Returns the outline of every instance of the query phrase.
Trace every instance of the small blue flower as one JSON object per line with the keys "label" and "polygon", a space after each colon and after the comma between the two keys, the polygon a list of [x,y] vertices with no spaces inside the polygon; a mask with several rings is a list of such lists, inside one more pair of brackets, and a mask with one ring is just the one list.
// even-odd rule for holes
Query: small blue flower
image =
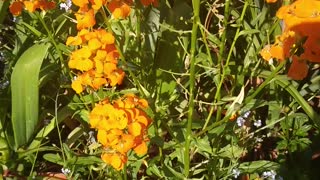
{"label": "small blue flower", "polygon": [[64,9],[66,12],[70,9],[72,5],[72,1],[70,0],[66,0],[66,2],[65,3],[61,3],[60,5],[60,9]]}
{"label": "small blue flower", "polygon": [[67,175],[71,173],[71,170],[67,168],[62,168],[61,171],[64,175]]}
{"label": "small blue flower", "polygon": [[277,175],[275,171],[271,170],[272,171],[266,171],[262,173],[262,177],[266,179],[276,180],[275,179],[276,175]]}
{"label": "small blue flower", "polygon": [[258,126],[259,128],[262,124],[261,120],[258,120],[254,122],[254,126],[258,128]]}
{"label": "small blue flower", "polygon": [[240,173],[241,173],[239,169],[232,169],[232,174],[234,177],[235,178],[239,177]]}
{"label": "small blue flower", "polygon": [[248,118],[250,116],[251,112],[252,111],[246,111],[243,115],[242,117],[244,118]]}
{"label": "small blue flower", "polygon": [[240,117],[237,118],[236,122],[239,127],[242,127],[244,125],[245,121],[245,119],[244,118],[240,116]]}

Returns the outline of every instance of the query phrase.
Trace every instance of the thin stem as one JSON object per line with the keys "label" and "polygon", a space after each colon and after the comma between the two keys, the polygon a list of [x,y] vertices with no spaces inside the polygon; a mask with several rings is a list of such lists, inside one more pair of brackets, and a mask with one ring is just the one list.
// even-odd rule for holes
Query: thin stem
{"label": "thin stem", "polygon": [[127,164],[124,164],[123,173],[123,180],[127,180]]}
{"label": "thin stem", "polygon": [[[246,98],[244,103],[243,106],[246,104],[250,103],[250,101],[254,99],[264,88],[264,87],[270,83],[283,67],[286,62],[284,61],[282,61],[272,72],[264,82],[258,87],[256,91],[247,98]],[[202,130],[195,135],[195,137],[197,137],[212,129],[229,121],[230,115],[228,116],[226,116],[221,120],[215,122],[211,125]]]}
{"label": "thin stem", "polygon": [[211,52],[207,41],[206,35],[203,28],[200,26],[201,28],[200,29],[202,36],[203,41],[205,45],[208,57],[210,61],[209,60],[211,66],[213,61],[212,60]]}
{"label": "thin stem", "polygon": [[37,13],[36,14],[36,15],[45,29],[50,40],[54,46],[57,51],[60,61],[63,73],[65,74],[69,73],[65,70],[67,70],[67,65],[63,58],[62,53],[60,49],[55,40],[54,36],[51,32],[41,16]]}
{"label": "thin stem", "polygon": [[[226,41],[226,37],[228,22],[229,17],[230,13],[230,0],[226,0],[224,6],[225,6],[224,11],[224,15],[223,28],[224,26],[223,32],[221,38],[221,43],[219,47],[218,62],[218,67],[220,67],[219,70],[220,68],[218,79],[217,79],[219,83],[218,86],[217,91],[215,95],[215,99],[214,102],[218,102],[220,100],[221,96],[220,91],[223,81],[224,77],[224,73],[225,71],[222,66],[224,57]],[[222,107],[220,106],[217,107],[217,112],[216,121],[219,121],[221,117],[221,113]],[[221,72],[222,70],[222,74],[221,76]]]}
{"label": "thin stem", "polygon": [[62,154],[64,165],[66,160],[65,156],[64,149],[62,141],[60,127],[59,128],[58,113],[58,103],[59,93],[60,89],[58,89],[58,92],[55,99],[55,118],[54,118],[56,122],[55,122],[58,133],[59,142],[61,147]]}
{"label": "thin stem", "polygon": [[138,50],[139,55],[141,55],[141,46],[142,48],[141,43],[141,6],[140,1],[136,1],[136,16],[137,20],[136,25],[136,35]]}
{"label": "thin stem", "polygon": [[[133,79],[134,83],[138,86],[139,92],[145,97],[147,97],[147,95],[145,94],[143,89],[137,78],[131,70],[132,69],[128,68],[126,69],[128,70],[130,75]],[[102,7],[100,10],[100,14],[101,13],[104,20],[106,24],[108,29],[107,29],[110,33],[114,33],[112,31],[111,23],[110,23],[108,18],[106,14],[104,9]],[[120,59],[121,59],[123,63],[127,65],[127,63],[125,57],[118,44],[116,43],[114,44],[116,48],[118,53],[119,53]]]}
{"label": "thin stem", "polygon": [[283,67],[286,62],[287,61],[282,61],[273,71],[271,75],[255,90],[255,92],[245,99],[245,104],[247,104],[259,94],[265,86],[269,84],[270,82]]}
{"label": "thin stem", "polygon": [[[217,89],[215,96],[215,102],[216,102],[220,101],[221,97],[221,90],[224,79],[226,75],[226,69],[229,65],[230,59],[237,40],[238,39],[241,27],[240,25],[239,25],[236,31],[236,33],[232,43],[225,63],[222,69],[222,73]],[[240,17],[239,22],[243,22],[244,16],[247,8],[249,4],[249,1],[245,1],[244,7],[243,8],[242,13]],[[216,121],[220,121],[221,117],[222,108],[220,106],[217,108],[217,112]],[[226,6],[231,2],[227,1],[226,0],[225,11],[228,10],[229,12],[229,7]],[[223,53],[220,48],[220,56],[222,56],[221,53]],[[222,44],[225,44],[224,40],[223,42],[222,40]],[[227,18],[225,15],[225,19]],[[223,45],[222,47],[224,47]],[[226,15],[226,12],[225,13]],[[226,33],[226,30],[225,31]]]}
{"label": "thin stem", "polygon": [[228,21],[230,13],[230,0],[226,0],[224,4],[225,8],[224,9],[224,15],[223,28],[224,26],[223,32],[221,38],[221,43],[219,47],[218,62],[218,63],[220,66],[223,60],[225,48],[226,40],[226,35],[228,23]]}
{"label": "thin stem", "polygon": [[194,98],[195,78],[195,54],[196,50],[197,34],[199,18],[200,4],[200,0],[194,0],[192,1],[193,7],[193,22],[191,38],[191,42],[190,57],[191,57],[190,64],[190,85],[189,89],[190,95],[189,100],[188,117],[187,124],[185,141],[184,164],[184,173],[185,177],[188,177],[189,173],[190,165],[190,152],[189,154],[190,148],[191,133],[193,117],[194,105]]}

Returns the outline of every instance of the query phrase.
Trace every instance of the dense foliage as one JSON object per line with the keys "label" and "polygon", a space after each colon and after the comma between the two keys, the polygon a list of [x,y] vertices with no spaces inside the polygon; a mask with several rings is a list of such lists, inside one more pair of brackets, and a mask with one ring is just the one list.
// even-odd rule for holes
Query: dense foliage
{"label": "dense foliage", "polygon": [[320,78],[319,74],[320,50],[320,1],[314,0],[242,0],[28,0],[0,0],[0,148],[1,178],[16,179],[54,177],[60,179],[296,179],[319,179],[320,152],[319,133],[320,120],[319,101]]}

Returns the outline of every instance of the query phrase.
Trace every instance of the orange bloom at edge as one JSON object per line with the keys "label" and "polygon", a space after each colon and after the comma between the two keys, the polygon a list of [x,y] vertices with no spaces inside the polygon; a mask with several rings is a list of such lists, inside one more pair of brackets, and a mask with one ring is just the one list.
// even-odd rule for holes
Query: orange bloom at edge
{"label": "orange bloom at edge", "polygon": [[19,1],[16,1],[12,3],[9,8],[10,13],[14,15],[15,16],[16,16],[20,15],[24,6],[24,5],[23,3]]}
{"label": "orange bloom at edge", "polygon": [[277,0],[266,0],[267,3],[273,3],[277,2]]}

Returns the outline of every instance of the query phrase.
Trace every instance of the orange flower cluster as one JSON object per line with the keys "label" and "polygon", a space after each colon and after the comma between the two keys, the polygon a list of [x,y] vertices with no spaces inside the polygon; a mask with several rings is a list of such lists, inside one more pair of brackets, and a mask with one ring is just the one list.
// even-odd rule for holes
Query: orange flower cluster
{"label": "orange flower cluster", "polygon": [[[115,19],[119,19],[128,17],[130,14],[131,8],[129,7],[133,4],[133,0],[109,0],[111,1],[103,0],[72,0],[75,5],[79,7],[79,11],[75,14],[78,22],[78,24],[77,28],[80,29],[88,27],[92,27],[95,23],[94,18],[94,12],[98,10],[103,6],[107,6],[107,7],[112,14]],[[157,6],[158,4],[157,0],[141,0],[141,3],[146,6],[152,5]]]}
{"label": "orange flower cluster", "polygon": [[45,10],[47,10],[54,9],[56,4],[54,3],[56,2],[45,0],[16,0],[10,5],[9,9],[12,14],[16,16],[20,15],[24,7],[27,11],[32,12],[33,12],[38,9]]}
{"label": "orange flower cluster", "polygon": [[118,84],[119,86],[122,82],[125,74],[123,70],[117,67],[118,60],[118,56],[119,56],[114,44],[115,39],[112,34],[103,29],[95,30],[90,31],[86,29],[81,29],[83,30],[79,31],[77,36],[73,37],[68,37],[66,45],[71,45],[80,46],[82,47],[72,52],[68,65],[71,69],[75,69],[79,71],[78,75],[72,83],[72,87],[77,93],[81,93],[84,89],[84,87],[89,86],[95,90],[99,89],[101,86],[106,85],[114,86]]}
{"label": "orange flower cluster", "polygon": [[147,100],[139,98],[133,94],[128,94],[123,97],[114,101],[111,103],[107,100],[101,102],[94,107],[90,114],[90,126],[98,130],[97,140],[104,146],[104,151],[101,157],[103,161],[112,166],[118,170],[122,169],[127,160],[127,153],[132,149],[138,155],[143,155],[147,153],[147,147],[146,142],[149,141],[147,134],[147,129],[151,122],[150,118],[146,114],[141,108],[148,108]]}
{"label": "orange flower cluster", "polygon": [[284,6],[279,9],[276,16],[284,21],[284,27],[282,35],[278,36],[274,45],[266,46],[260,53],[265,60],[269,60],[275,58],[281,61],[291,57],[293,61],[288,73],[288,76],[296,80],[300,80],[306,77],[308,72],[308,67],[307,62],[318,63],[320,62],[320,33],[316,30],[320,29],[320,1],[316,0],[298,0],[290,5]]}

